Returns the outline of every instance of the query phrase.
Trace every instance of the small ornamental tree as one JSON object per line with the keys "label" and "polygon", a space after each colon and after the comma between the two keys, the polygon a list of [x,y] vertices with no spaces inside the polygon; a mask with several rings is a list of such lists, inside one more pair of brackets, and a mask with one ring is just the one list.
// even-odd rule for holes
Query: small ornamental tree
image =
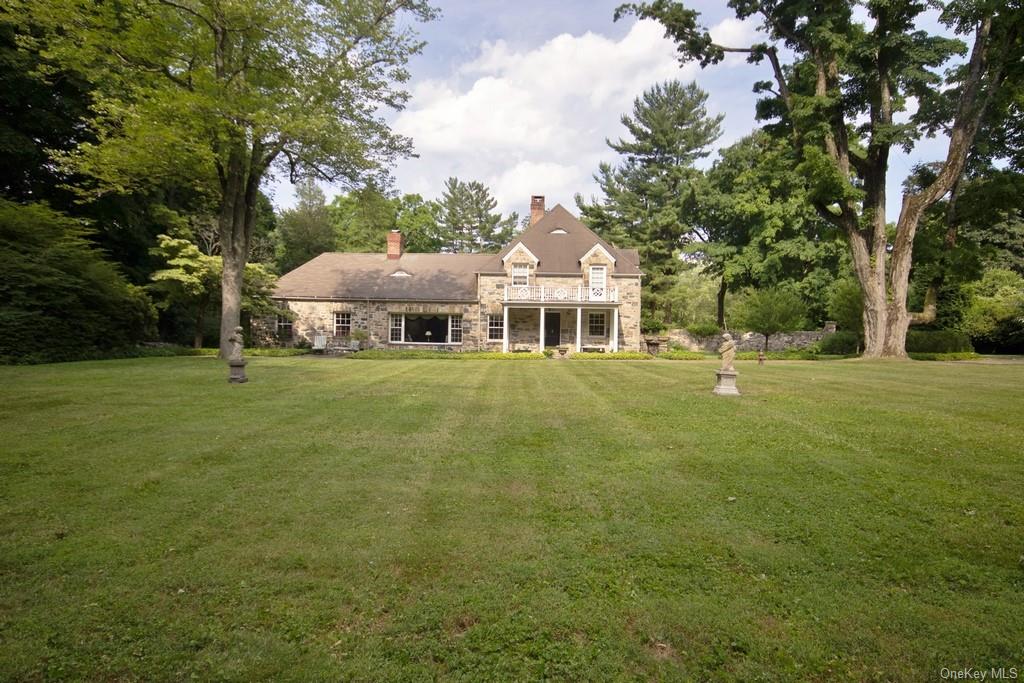
{"label": "small ornamental tree", "polygon": [[[223,266],[222,257],[205,254],[189,240],[173,238],[167,235],[158,235],[159,245],[152,250],[153,254],[165,260],[167,267],[154,272],[151,277],[150,291],[156,295],[158,308],[164,310],[176,303],[192,309],[195,325],[193,344],[195,348],[202,348],[205,321],[211,304],[219,293]],[[250,263],[245,266],[245,287],[243,291],[241,309],[253,316],[261,316],[277,312],[277,307],[271,298],[277,278],[262,264]]]}
{"label": "small ornamental tree", "polygon": [[739,321],[743,327],[763,335],[765,339],[764,349],[767,353],[769,337],[773,334],[797,330],[805,324],[806,306],[798,295],[786,289],[776,288],[772,289],[757,290],[750,292],[741,303]]}

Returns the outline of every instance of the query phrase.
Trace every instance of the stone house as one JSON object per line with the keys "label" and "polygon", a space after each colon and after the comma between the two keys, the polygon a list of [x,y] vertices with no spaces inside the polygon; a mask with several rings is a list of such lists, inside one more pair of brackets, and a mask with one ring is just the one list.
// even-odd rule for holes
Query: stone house
{"label": "stone house", "polygon": [[637,250],[617,248],[600,238],[561,205],[546,211],[543,196],[533,196],[529,226],[496,254],[405,253],[400,232],[389,233],[386,253],[324,253],[281,277],[273,297],[294,315],[263,322],[263,329],[285,345],[325,334],[331,346],[345,346],[356,330],[365,330],[373,347],[398,349],[435,348],[466,350],[514,351],[564,347],[567,351],[641,350],[640,318],[641,274]]}

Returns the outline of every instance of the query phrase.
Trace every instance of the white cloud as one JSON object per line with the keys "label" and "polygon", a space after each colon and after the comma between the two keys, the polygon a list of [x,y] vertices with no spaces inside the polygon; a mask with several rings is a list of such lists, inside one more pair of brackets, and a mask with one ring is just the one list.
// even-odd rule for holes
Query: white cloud
{"label": "white cloud", "polygon": [[410,107],[394,119],[394,130],[413,138],[419,158],[401,162],[396,174],[401,191],[417,191],[429,197],[439,196],[445,178],[452,176],[488,183],[503,212],[526,212],[530,194],[546,194],[550,205],[559,202],[571,208],[574,192],[595,193],[592,176],[600,159],[613,157],[604,140],[623,134],[619,117],[630,110],[633,99],[654,83],[672,78],[691,79],[697,74],[696,66],[678,67],[674,45],[664,37],[659,24],[637,21],[619,41],[589,31],[580,35],[561,34],[534,48],[516,49],[503,40],[482,43],[474,58],[460,66],[449,80],[423,80],[415,86]]}
{"label": "white cloud", "polygon": [[[745,48],[750,46],[759,40],[764,40],[764,36],[758,34],[758,26],[756,20],[752,19],[741,20],[733,17],[727,17],[708,30],[716,44],[728,47]],[[741,62],[745,59],[741,53],[737,53]]]}

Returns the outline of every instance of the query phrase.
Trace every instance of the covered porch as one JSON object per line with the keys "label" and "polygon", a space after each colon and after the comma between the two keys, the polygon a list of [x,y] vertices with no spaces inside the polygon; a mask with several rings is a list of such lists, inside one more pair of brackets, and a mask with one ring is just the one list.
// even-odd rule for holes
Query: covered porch
{"label": "covered porch", "polygon": [[520,349],[541,350],[548,348],[568,347],[576,352],[589,350],[614,352],[619,350],[619,311],[617,303],[592,304],[577,306],[551,306],[504,303],[503,308],[503,328],[502,351],[507,352]]}

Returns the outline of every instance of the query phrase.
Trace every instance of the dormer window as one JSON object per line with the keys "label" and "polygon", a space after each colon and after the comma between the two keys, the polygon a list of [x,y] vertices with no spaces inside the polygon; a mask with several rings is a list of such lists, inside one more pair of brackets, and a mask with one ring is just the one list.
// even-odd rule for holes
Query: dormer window
{"label": "dormer window", "polygon": [[564,229],[562,228],[556,228],[552,230],[551,230],[549,234],[556,235],[564,235],[569,233]]}
{"label": "dormer window", "polygon": [[592,265],[590,268],[589,287],[594,288],[605,288],[607,280],[607,266],[601,265]]}
{"label": "dormer window", "polygon": [[512,286],[525,286],[529,284],[529,266],[525,264],[513,264],[512,269]]}
{"label": "dormer window", "polygon": [[402,270],[398,270],[390,274],[390,277],[408,277],[412,276],[407,272]]}

